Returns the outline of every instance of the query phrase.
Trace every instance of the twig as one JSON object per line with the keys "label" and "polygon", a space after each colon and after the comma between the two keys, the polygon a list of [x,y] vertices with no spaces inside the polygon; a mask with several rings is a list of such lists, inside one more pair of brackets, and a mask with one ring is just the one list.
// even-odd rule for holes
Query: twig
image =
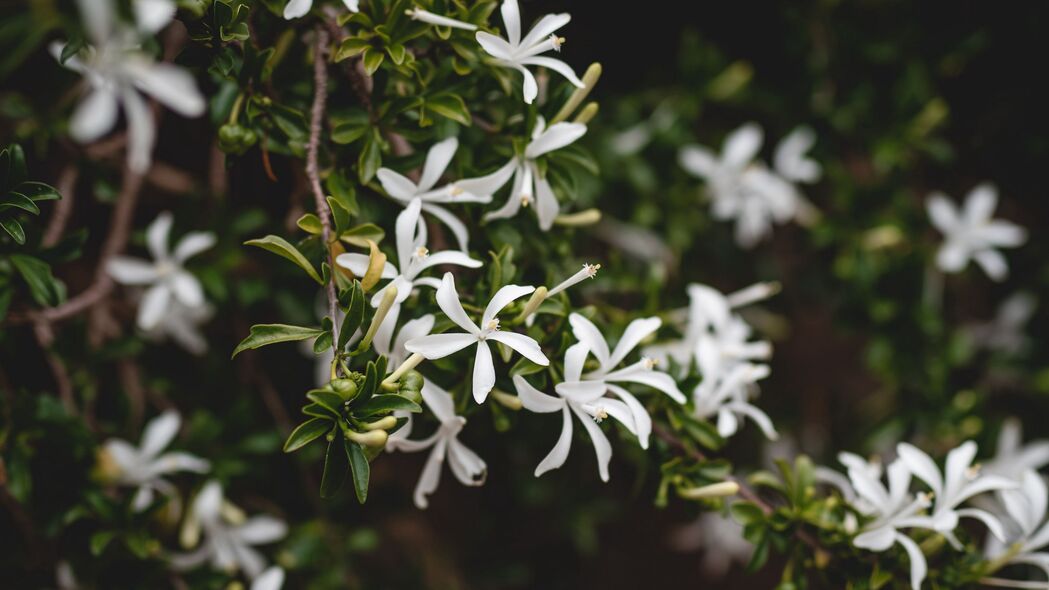
{"label": "twig", "polygon": [[[320,183],[318,163],[318,154],[321,137],[327,94],[327,68],[326,55],[330,36],[324,29],[317,27],[314,50],[314,95],[311,112],[310,132],[307,153],[306,172],[314,197],[317,214],[322,224],[322,237],[329,265],[333,274],[335,269],[330,246],[332,232],[330,218],[330,209]],[[326,285],[329,315],[333,323],[333,340],[337,341],[338,328],[335,324],[337,307],[337,301],[333,275]]]}
{"label": "twig", "polygon": [[67,226],[73,210],[75,185],[79,176],[79,167],[73,163],[65,167],[59,175],[56,188],[62,198],[56,203],[53,214],[43,235],[41,245],[45,248],[50,248],[58,243]]}
{"label": "twig", "polygon": [[54,339],[54,334],[50,324],[45,321],[40,321],[34,324],[34,333],[37,341],[44,353],[46,361],[51,369],[60,398],[68,414],[75,416],[78,412],[71,380],[64,362],[51,350]]}

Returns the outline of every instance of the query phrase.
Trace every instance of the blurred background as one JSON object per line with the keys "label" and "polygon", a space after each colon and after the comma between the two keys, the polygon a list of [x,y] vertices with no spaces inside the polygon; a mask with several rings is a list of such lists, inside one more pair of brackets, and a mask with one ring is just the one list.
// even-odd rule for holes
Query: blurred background
{"label": "blurred background", "polygon": [[[601,163],[600,180],[581,188],[578,207],[598,206],[606,216],[601,225],[578,233],[578,249],[619,272],[590,287],[589,297],[620,296],[642,314],[667,301],[685,306],[685,285],[699,281],[729,292],[761,280],[782,282],[782,293],[747,316],[776,345],[771,374],[759,402],[785,437],[770,446],[755,428],[747,428],[728,445],[728,457],[756,468],[801,451],[830,464],[835,451],[878,452],[921,431],[928,449],[939,452],[970,436],[991,448],[1003,417],[1020,416],[1029,436],[1049,436],[1044,419],[1049,386],[1048,345],[1041,337],[1049,312],[1040,304],[1024,330],[1033,337],[1019,353],[986,350],[966,327],[992,321],[1000,304],[1020,288],[1049,303],[1049,261],[1040,227],[1049,217],[1044,169],[1049,162],[1049,97],[1044,30],[1049,23],[1049,5],[1043,2],[849,1],[611,3],[521,0],[526,20],[548,12],[571,11],[562,57],[578,71],[599,60],[605,72],[594,95],[602,110],[584,141]],[[147,395],[201,410],[187,414],[187,449],[208,449],[218,472],[237,481],[232,492],[248,508],[297,517],[321,513],[335,528],[322,532],[316,523],[295,529],[278,560],[308,565],[332,584],[374,588],[765,588],[777,579],[746,574],[738,563],[723,578],[711,570],[696,507],[678,502],[654,509],[659,464],[632,445],[616,445],[610,484],[596,478],[591,450],[579,444],[563,469],[533,479],[534,465],[557,436],[546,421],[518,421],[510,433],[496,435],[500,420],[471,426],[473,440],[499,443],[474,447],[489,463],[489,479],[483,488],[462,488],[448,475],[426,511],[415,510],[410,497],[425,456],[396,453],[376,463],[366,510],[346,494],[323,504],[316,495],[318,448],[301,460],[283,455],[266,404],[293,410],[313,371],[312,359],[285,348],[261,350],[230,365],[224,352],[274,307],[291,323],[315,321],[298,302],[312,295],[302,282],[272,287],[235,244],[289,220],[287,195],[297,190],[295,163],[279,157],[272,162],[279,183],[267,182],[258,158],[243,158],[229,170],[227,198],[197,202],[219,235],[224,259],[212,261],[201,278],[225,311],[207,330],[216,354],[200,358],[120,339],[107,346],[102,359],[133,355],[143,367],[162,366],[176,381],[143,376]],[[748,251],[735,246],[730,225],[710,220],[700,183],[677,166],[678,148],[692,142],[718,149],[727,133],[750,120],[766,129],[766,158],[773,144],[799,125],[809,125],[819,138],[812,154],[824,166],[824,179],[805,193],[822,215],[812,227],[777,226],[773,238]],[[959,199],[985,179],[1001,189],[998,215],[1029,228],[1030,242],[1009,255],[1011,277],[998,285],[975,271],[950,277],[943,302],[927,305],[926,267],[940,238],[927,222],[923,199],[935,189]],[[184,148],[209,142],[210,124],[165,118],[157,157],[173,169],[156,183],[135,227],[142,227],[162,209],[181,207],[176,189],[205,186],[213,163],[206,152]],[[0,137],[26,136],[24,127],[51,99],[50,88],[67,86],[42,53],[7,72],[0,94]],[[44,358],[17,338],[4,339],[0,363],[17,388],[51,388]],[[112,365],[99,365],[92,380],[94,415],[111,414],[124,376]],[[102,202],[77,204],[80,220],[104,219],[116,178],[81,178],[79,188],[94,187]],[[651,246],[640,254],[608,246],[619,222],[636,226]],[[33,476],[65,483],[45,492],[56,506],[78,486],[61,463]],[[43,146],[27,146],[31,171],[54,183],[59,164],[41,157]],[[46,584],[51,573],[9,562],[31,588]],[[41,401],[13,408],[47,422],[53,408]],[[13,540],[6,514],[0,514],[0,547]],[[644,129],[642,146],[622,139],[632,129]],[[333,535],[340,550],[324,554],[320,541]],[[70,286],[78,283],[76,266],[64,272]],[[17,35],[6,20],[0,40]],[[100,238],[89,238],[86,261]]]}

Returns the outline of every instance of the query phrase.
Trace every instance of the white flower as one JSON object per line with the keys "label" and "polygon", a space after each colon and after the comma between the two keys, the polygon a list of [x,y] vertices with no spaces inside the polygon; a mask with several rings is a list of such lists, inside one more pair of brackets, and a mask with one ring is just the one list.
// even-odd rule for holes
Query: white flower
{"label": "white flower", "polygon": [[157,33],[173,20],[177,7],[175,0],[133,0],[132,8],[137,26],[141,31],[152,34]]}
{"label": "white flower", "polygon": [[806,127],[799,127],[780,141],[773,155],[773,165],[776,172],[784,178],[792,182],[813,183],[818,181],[822,175],[822,168],[820,164],[808,157],[807,153],[815,143],[816,139],[815,135],[811,129]]}
{"label": "white flower", "polygon": [[434,188],[447,168],[458,147],[458,139],[453,137],[434,144],[428,152],[419,181],[415,182],[403,175],[388,168],[380,168],[376,175],[388,195],[406,206],[417,198],[421,199],[423,211],[432,215],[446,225],[456,237],[460,248],[465,251],[468,244],[468,231],[466,225],[441,204],[456,203],[487,203],[491,201],[492,194],[506,183],[513,172],[512,167],[505,166],[490,174],[479,178],[459,180],[439,188]]}
{"label": "white flower", "polygon": [[960,519],[965,517],[978,519],[984,523],[995,537],[1004,539],[1004,530],[998,518],[984,510],[973,508],[956,508],[961,504],[973,497],[991,491],[1015,488],[1015,482],[1001,476],[981,474],[978,465],[972,465],[978,448],[974,442],[968,441],[948,453],[944,474],[926,453],[907,443],[897,444],[899,458],[911,473],[926,484],[933,493],[935,502],[931,515],[922,518],[925,526],[941,533],[956,548],[961,546],[953,533]]}
{"label": "white flower", "polygon": [[[75,110],[69,123],[71,137],[80,142],[90,142],[100,138],[112,129],[117,121],[119,109],[122,105],[128,128],[128,167],[141,174],[149,168],[156,132],[154,120],[148,104],[140,93],[148,95],[184,116],[195,117],[204,113],[205,102],[191,74],[179,67],[168,63],[158,63],[140,50],[137,33],[117,21],[111,0],[78,0],[90,44],[65,62],[66,67],[83,75],[88,85],[87,93]],[[56,59],[60,58],[62,47],[60,43],[52,43],[51,50]],[[154,17],[151,9],[148,16]]]}
{"label": "white flower", "polygon": [[478,29],[475,25],[440,15],[415,7],[411,9],[406,10],[406,14],[414,20],[416,20],[439,26],[468,30],[472,31]]}
{"label": "white flower", "polygon": [[972,259],[981,267],[992,280],[1001,281],[1008,275],[1008,268],[1005,258],[996,248],[1015,248],[1026,242],[1027,234],[1025,229],[1010,222],[991,219],[998,200],[997,188],[987,182],[975,187],[967,196],[963,210],[959,210],[943,193],[934,193],[927,199],[927,211],[933,225],[944,235],[945,239],[937,254],[936,262],[939,269],[947,273],[961,272]]}
{"label": "white flower", "polygon": [[[597,423],[610,416],[616,419],[634,433],[634,419],[630,411],[623,402],[604,397],[605,386],[598,382],[575,382],[558,384],[555,389],[559,397],[550,396],[537,390],[520,375],[515,375],[513,379],[518,396],[524,408],[537,413],[562,412],[562,431],[554,447],[535,469],[534,475],[538,477],[547,471],[561,467],[568,457],[573,436],[572,413],[579,419],[587,431],[595,450],[600,478],[606,483],[609,479],[608,466],[612,453],[611,445]],[[566,367],[575,364],[581,367],[583,358],[588,353],[584,344],[574,344],[566,353]]]}
{"label": "white flower", "polygon": [[[733,357],[737,360],[755,360],[767,358],[771,353],[771,345],[766,342],[746,342],[750,332],[749,327],[733,310],[767,298],[777,292],[778,286],[774,283],[758,283],[728,295],[724,295],[709,286],[694,283],[688,286],[689,306],[683,313],[688,318],[682,339],[648,347],[645,352],[663,361],[672,359],[687,369],[699,354],[697,349],[701,339],[712,337],[722,342],[721,353],[727,358]],[[710,355],[710,343],[705,344],[703,361],[708,364],[702,369],[709,371],[717,370],[709,364],[719,359]]]}
{"label": "white flower", "polygon": [[595,278],[598,271],[601,267],[600,263],[595,265],[583,263],[581,270],[566,279],[547,292],[547,297],[553,296],[571,287],[584,281],[589,278],[591,279]]}
{"label": "white flower", "polygon": [[[435,491],[439,483],[442,466],[446,458],[453,473],[460,482],[468,486],[483,486],[487,472],[486,464],[479,456],[459,441],[457,437],[466,423],[466,419],[455,414],[453,398],[449,393],[431,382],[424,381],[422,392],[423,401],[440,423],[436,432],[428,438],[421,440],[409,440],[407,431],[402,437],[388,439],[386,449],[392,451],[415,452],[432,448],[414,492],[414,502],[418,508],[425,509],[428,505],[428,496]],[[400,430],[410,429],[410,423]]]}
{"label": "white flower", "polygon": [[538,116],[530,141],[521,157],[516,157],[496,173],[512,171],[513,175],[512,189],[507,202],[499,209],[485,214],[484,220],[508,218],[515,216],[522,206],[527,207],[534,204],[540,227],[543,231],[549,230],[559,213],[560,207],[548,179],[540,174],[536,159],[545,154],[567,146],[582,137],[587,132],[587,127],[579,123],[558,122],[546,129],[545,120]]}
{"label": "white flower", "polygon": [[149,338],[159,340],[170,338],[191,354],[201,356],[208,351],[208,343],[201,331],[200,326],[210,320],[214,315],[214,308],[206,302],[200,306],[194,307],[186,306],[177,299],[173,299],[157,324],[144,334]]}
{"label": "white flower", "polygon": [[1008,297],[999,307],[993,320],[964,327],[964,333],[975,348],[1012,355],[1023,353],[1030,346],[1030,339],[1025,332],[1025,327],[1033,317],[1037,307],[1037,299],[1029,292],[1018,292]]}
{"label": "white flower", "polygon": [[733,367],[726,372],[705,376],[693,391],[694,412],[696,417],[705,419],[717,416],[717,428],[719,435],[726,438],[735,434],[738,430],[741,419],[749,417],[760,427],[767,438],[771,440],[777,439],[778,435],[769,417],[759,408],[748,401],[752,391],[756,390],[756,382],[769,376],[769,368],[764,365],[741,364]]}
{"label": "white flower", "polygon": [[215,242],[215,235],[207,232],[192,232],[185,235],[171,252],[168,246],[173,219],[169,212],[163,212],[147,229],[147,246],[155,262],[124,256],[115,256],[108,262],[107,271],[112,278],[125,285],[140,285],[148,287],[140,303],[138,315],[138,326],[144,330],[151,330],[161,323],[164,315],[170,312],[172,300],[191,308],[199,308],[205,304],[204,295],[200,282],[182,267],[186,260],[212,247]]}
{"label": "white flower", "polygon": [[266,583],[263,587],[274,588],[271,584],[284,576],[275,574],[266,568],[266,559],[252,546],[272,543],[286,537],[287,525],[279,519],[266,515],[247,518],[240,509],[224,500],[221,486],[215,481],[209,481],[200,491],[191,506],[182,530],[182,542],[188,546],[195,545],[203,532],[203,540],[198,548],[192,552],[170,556],[172,565],[176,570],[189,570],[209,560],[214,569],[230,572],[241,571],[251,580]]}
{"label": "white flower", "polygon": [[[679,154],[679,163],[687,172],[706,180],[711,198],[713,218],[724,220],[736,220],[736,240],[741,247],[749,248],[769,234],[773,223],[784,223],[799,215],[804,206],[797,190],[790,181],[769,170],[764,164],[754,160],[763,142],[763,131],[755,123],[747,123],[726,137],[720,157],[705,147],[693,145],[684,147]],[[803,173],[798,164],[800,157],[793,145],[787,145],[782,160],[792,173]]]}
{"label": "white flower", "polygon": [[729,516],[711,512],[705,512],[693,523],[677,528],[671,538],[671,546],[678,551],[692,551],[699,550],[703,552],[700,567],[705,575],[712,578],[722,578],[728,573],[733,563],[746,564],[752,557],[754,546],[743,537],[743,526]]}
{"label": "white flower", "polygon": [[[371,301],[373,306],[378,306],[386,290],[391,286],[397,287],[397,294],[394,307],[396,308],[408,298],[416,287],[426,286],[436,288],[440,286],[440,281],[432,277],[419,277],[420,273],[434,266],[441,265],[452,265],[476,268],[482,266],[482,262],[471,258],[464,252],[450,250],[432,253],[426,248],[427,236],[426,224],[421,219],[422,200],[416,196],[398,216],[396,222],[396,246],[398,267],[387,261],[382,271],[381,278],[392,280],[385,286],[376,292]],[[368,255],[352,253],[342,253],[336,259],[336,264],[349,270],[358,276],[364,276],[368,268],[370,259]]]}
{"label": "white flower", "polygon": [[[1045,482],[1034,470],[1025,470],[1020,479],[1020,486],[1016,489],[1004,490],[999,493],[1005,511],[1018,533],[1010,539],[1011,544],[1019,543],[1019,547],[1015,554],[1008,558],[1008,563],[1033,565],[1040,568],[1049,576],[1049,553],[1038,551],[1049,546],[1049,524],[1046,520],[1047,503],[1049,499]],[[1009,549],[1001,542],[990,545],[986,554],[989,559],[999,558]]]}
{"label": "white flower", "polygon": [[465,333],[446,333],[426,336],[409,340],[404,346],[409,352],[422,354],[427,359],[436,359],[444,357],[476,344],[472,383],[473,398],[479,403],[484,402],[495,383],[496,377],[489,340],[500,342],[537,364],[547,366],[549,361],[535,340],[523,334],[499,331],[499,321],[497,317],[500,311],[515,300],[534,291],[534,286],[505,285],[497,291],[484,310],[480,327],[473,322],[466,313],[459,299],[451,273],[446,273],[436,295],[437,303],[448,318],[465,331]]}
{"label": "white flower", "polygon": [[285,573],[282,567],[276,566],[271,566],[254,579],[249,590],[279,590],[283,585],[285,578]]}
{"label": "white flower", "polygon": [[1049,464],[1049,440],[1041,439],[1026,444],[1022,443],[1022,427],[1020,421],[1015,418],[1009,418],[1004,421],[998,436],[995,456],[983,465],[983,474],[997,475],[1018,481],[1027,470],[1038,470]]}
{"label": "white flower", "polygon": [[[311,9],[313,4],[313,0],[289,0],[284,9],[283,15],[286,20],[290,20],[302,17],[308,13]],[[350,12],[359,12],[359,0],[343,0],[343,3]]]}
{"label": "white flower", "polygon": [[[406,322],[400,329],[394,339],[393,332],[397,322],[397,317],[384,321],[374,336],[373,343],[376,352],[387,357],[387,366],[397,368],[408,358],[408,352],[405,347],[407,341],[427,335],[431,332],[435,322],[435,315],[427,314],[421,317]],[[405,411],[395,411],[393,416],[406,418],[407,422],[402,428],[389,435],[388,441],[392,443],[399,439],[406,439],[411,432],[413,417],[412,413]],[[399,312],[399,308],[391,309],[390,317]],[[424,376],[424,385],[428,382]]]}
{"label": "white flower", "polygon": [[141,441],[138,447],[120,439],[109,439],[103,445],[105,471],[114,477],[116,484],[138,488],[132,502],[132,508],[136,511],[145,510],[153,501],[155,491],[166,495],[178,506],[178,493],[175,487],[161,476],[183,471],[206,473],[210,467],[208,461],[184,452],[172,452],[161,454],[177,434],[181,421],[177,412],[168,410],[150,421],[144,428]]}
{"label": "white flower", "polygon": [[544,16],[522,39],[521,34],[521,20],[517,0],[504,0],[501,6],[501,13],[507,36],[507,40],[486,32],[478,32],[475,37],[483,49],[494,58],[498,65],[518,70],[523,76],[523,96],[526,103],[531,104],[538,95],[538,86],[535,78],[525,66],[531,65],[545,67],[560,74],[577,87],[581,88],[585,85],[576,75],[570,66],[559,60],[538,55],[551,50],[558,51],[565,40],[552,34],[572,20],[568,13]]}
{"label": "white flower", "polygon": [[909,492],[911,474],[904,462],[898,459],[888,466],[888,489],[881,481],[881,470],[879,464],[869,464],[860,460],[848,463],[848,475],[856,497],[854,508],[872,519],[852,541],[854,546],[876,552],[886,551],[895,544],[899,544],[907,551],[911,568],[911,583],[913,590],[918,590],[927,573],[926,560],[919,546],[911,539],[899,531],[903,528],[927,528],[926,519],[917,515],[930,505],[929,496],[922,494],[913,500]]}
{"label": "white flower", "polygon": [[[652,426],[651,419],[646,409],[631,393],[616,383],[635,383],[649,386],[666,394],[678,403],[684,404],[686,399],[671,376],[654,370],[655,360],[644,358],[623,368],[616,369],[637,346],[660,327],[662,321],[654,317],[634,320],[626,328],[614,349],[610,351],[604,337],[593,323],[578,313],[573,313],[568,317],[575,336],[584,347],[580,349],[570,348],[569,352],[574,354],[566,354],[564,382],[556,387],[563,388],[577,384],[588,383],[599,384],[601,393],[609,393],[619,398],[630,412],[623,418],[617,417],[630,431],[637,435],[642,448],[647,448]],[[588,353],[594,355],[599,364],[598,368],[586,374],[581,373]],[[593,400],[592,404],[607,403],[605,399]]]}

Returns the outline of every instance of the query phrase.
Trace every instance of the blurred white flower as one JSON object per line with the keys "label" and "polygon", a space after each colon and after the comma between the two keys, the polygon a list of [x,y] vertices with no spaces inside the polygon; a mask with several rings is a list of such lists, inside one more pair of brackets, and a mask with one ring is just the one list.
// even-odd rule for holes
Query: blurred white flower
{"label": "blurred white flower", "polygon": [[178,299],[173,299],[157,325],[145,332],[146,337],[157,340],[171,339],[188,352],[198,356],[204,355],[208,349],[208,343],[201,330],[201,325],[209,321],[214,315],[214,308],[206,302],[198,307],[190,307],[183,304]]}
{"label": "blurred white flower", "polygon": [[935,504],[929,516],[917,517],[923,526],[940,532],[956,549],[962,546],[953,533],[959,523],[960,518],[974,518],[983,522],[995,537],[1003,539],[1005,534],[1000,520],[985,510],[974,508],[957,508],[963,503],[977,495],[992,491],[1015,488],[1016,484],[1012,480],[996,475],[981,474],[978,465],[973,465],[977,450],[976,443],[968,441],[948,453],[944,473],[940,471],[936,464],[926,453],[907,443],[898,443],[897,448],[899,459],[913,475],[925,483],[932,491]]}
{"label": "blurred white flower", "polygon": [[[1007,563],[1033,565],[1043,570],[1049,577],[1049,553],[1038,551],[1049,546],[1049,524],[1046,520],[1047,502],[1049,498],[1045,482],[1039,474],[1029,469],[1021,473],[1019,488],[999,491],[999,496],[1004,507],[1005,515],[1016,532],[1007,539],[1011,547],[1019,543],[1016,552],[1007,558]],[[996,559],[1006,554],[1011,549],[1002,542],[991,539],[985,552],[987,559]],[[995,586],[1010,587],[1005,579]],[[1030,587],[1017,584],[1017,587]]]}
{"label": "blurred white flower", "polygon": [[992,219],[998,198],[997,188],[988,183],[977,185],[968,195],[963,208],[959,209],[947,196],[941,193],[934,193],[927,199],[927,211],[933,225],[944,235],[945,239],[937,254],[936,262],[939,269],[947,273],[961,272],[973,259],[993,281],[1003,281],[1008,273],[1008,266],[1004,256],[996,248],[1014,248],[1023,244],[1028,237],[1025,229],[1010,222]]}
{"label": "blurred white flower", "polygon": [[[564,382],[556,387],[562,388],[577,384],[599,384],[601,393],[609,393],[619,399],[629,411],[628,415],[616,418],[638,437],[642,448],[647,448],[652,426],[651,419],[647,411],[633,395],[618,383],[636,383],[657,389],[681,405],[687,400],[671,376],[654,370],[656,362],[646,357],[621,369],[616,369],[637,346],[660,327],[662,321],[655,317],[634,320],[626,328],[614,349],[610,351],[603,335],[593,323],[578,313],[573,313],[568,317],[573,333],[584,348],[571,347],[565,361]],[[583,367],[588,354],[593,354],[600,365],[593,371],[583,374]],[[594,404],[605,403],[610,400],[599,399],[590,402]]]}
{"label": "blurred white flower", "polygon": [[434,144],[427,154],[419,181],[415,182],[403,175],[388,168],[380,168],[376,175],[384,189],[390,197],[407,206],[417,197],[422,200],[422,211],[432,215],[448,227],[456,237],[460,250],[467,251],[469,237],[466,225],[442,205],[452,203],[489,203],[493,193],[505,184],[514,170],[505,166],[486,176],[456,181],[435,189],[435,187],[447,168],[458,147],[458,139],[453,137]]}
{"label": "blurred white flower", "polygon": [[168,410],[146,424],[138,448],[123,439],[110,438],[102,446],[103,457],[102,462],[104,473],[112,478],[115,483],[123,486],[138,487],[131,504],[134,511],[143,511],[154,501],[154,492],[159,492],[168,497],[176,508],[176,515],[180,510],[180,502],[177,489],[162,476],[183,471],[205,473],[211,468],[209,462],[190,454],[182,452],[162,453],[175,437],[180,427],[181,419],[177,412]]}
{"label": "blurred white flower", "polygon": [[147,246],[154,260],[150,262],[141,259],[124,256],[115,256],[109,262],[106,269],[109,275],[118,282],[127,285],[139,285],[147,287],[140,303],[137,322],[140,328],[147,331],[154,330],[163,320],[164,316],[172,311],[172,302],[176,301],[189,308],[199,308],[205,305],[204,294],[200,282],[182,267],[186,260],[212,247],[215,242],[214,234],[207,232],[192,232],[185,235],[176,246],[173,252],[169,250],[169,237],[174,217],[168,212],[163,212],[147,229]]}
{"label": "blurred white flower", "polygon": [[499,321],[497,316],[504,308],[515,300],[534,291],[534,286],[505,285],[497,291],[484,310],[480,327],[473,322],[466,313],[459,299],[451,273],[446,273],[436,295],[437,303],[448,318],[465,331],[464,333],[447,333],[424,336],[407,341],[405,347],[409,352],[422,354],[427,359],[439,359],[476,344],[472,389],[474,399],[479,403],[484,402],[495,383],[496,377],[489,340],[500,342],[537,364],[547,366],[549,362],[536,341],[530,337],[519,333],[499,331]]}
{"label": "blurred white flower", "polygon": [[502,0],[501,13],[506,31],[507,40],[483,31],[476,34],[476,38],[482,49],[493,57],[498,65],[518,70],[523,76],[523,96],[526,103],[531,104],[538,94],[538,85],[534,76],[525,66],[538,66],[547,68],[560,74],[577,87],[583,88],[584,84],[576,75],[570,66],[559,60],[539,55],[551,50],[558,51],[565,40],[552,34],[572,20],[568,13],[543,16],[523,39],[521,35],[522,24],[517,0]]}
{"label": "blurred white flower", "polygon": [[[387,367],[398,367],[410,356],[405,346],[407,341],[430,334],[435,322],[435,315],[427,314],[421,317],[406,322],[393,338],[393,334],[397,321],[396,316],[389,325],[385,320],[374,336],[373,343],[376,352],[387,357]],[[393,443],[400,439],[406,439],[411,432],[413,420],[413,414],[406,411],[395,411],[394,416],[399,418],[403,417],[407,419],[407,423],[400,429],[389,435],[388,442]],[[428,382],[424,376],[424,385]]]}
{"label": "blurred white flower", "polygon": [[[65,61],[64,66],[83,75],[89,89],[73,114],[68,126],[74,140],[84,143],[99,139],[115,126],[121,106],[128,124],[127,164],[133,172],[142,173],[149,168],[156,132],[154,119],[148,104],[141,94],[146,94],[183,116],[195,117],[205,113],[205,101],[191,74],[182,68],[168,63],[160,63],[141,51],[137,32],[117,20],[112,0],[78,0],[89,44],[76,55]],[[146,26],[156,26],[157,11],[152,6],[139,10]],[[61,58],[62,44],[56,42],[49,47],[57,60]]]}
{"label": "blurred white flower", "polygon": [[[562,415],[562,431],[554,447],[535,469],[534,475],[538,477],[550,470],[561,467],[567,459],[571,446],[573,432],[572,413],[578,418],[587,431],[595,450],[600,478],[605,482],[609,481],[608,465],[612,455],[611,445],[599,426],[599,422],[610,416],[616,419],[635,434],[634,418],[624,402],[604,397],[605,387],[602,383],[579,381],[561,383],[554,387],[558,397],[541,393],[518,374],[513,379],[518,396],[524,408],[537,413],[552,413],[560,411]],[[566,353],[566,373],[572,365],[582,367],[582,359],[588,353],[584,344],[574,344]]]}
{"label": "blurred white flower", "polygon": [[723,578],[734,563],[742,565],[748,563],[753,553],[754,546],[743,537],[743,526],[729,516],[713,512],[704,512],[695,522],[679,527],[673,532],[669,542],[675,550],[686,552],[701,550],[703,554],[700,563],[700,567],[705,576],[712,578]]}
{"label": "blurred white flower", "polygon": [[735,239],[741,247],[750,248],[771,232],[773,223],[783,223],[808,213],[810,207],[791,180],[808,182],[819,177],[819,165],[803,156],[811,139],[811,133],[804,130],[794,132],[776,151],[776,166],[783,169],[780,174],[771,170],[763,163],[755,159],[763,142],[763,132],[757,124],[747,123],[727,136],[720,156],[705,147],[694,145],[686,146],[679,152],[679,163],[688,172],[706,181],[712,204],[712,214],[715,219],[736,221]]}
{"label": "blurred white flower", "polygon": [[417,7],[413,8],[406,10],[406,14],[415,20],[435,25],[472,31],[477,29],[478,26],[433,13]]}
{"label": "blurred white flower", "polygon": [[455,414],[453,398],[449,393],[431,382],[424,381],[422,392],[423,401],[440,423],[436,432],[426,439],[418,440],[407,439],[411,428],[411,423],[405,425],[397,434],[405,431],[402,436],[388,439],[386,450],[391,451],[416,452],[432,448],[414,492],[414,502],[418,508],[425,509],[428,505],[428,496],[434,492],[439,484],[442,466],[446,458],[453,473],[460,482],[468,486],[482,486],[487,476],[487,465],[478,455],[457,439],[466,422],[465,418]]}
{"label": "blurred white flower", "polygon": [[1029,292],[1019,292],[1011,295],[1000,305],[993,320],[988,322],[970,325],[963,328],[964,334],[975,348],[1012,355],[1022,354],[1030,345],[1030,338],[1025,332],[1026,326],[1033,317],[1037,307],[1037,299]]}
{"label": "blurred white flower", "polygon": [[899,531],[904,528],[929,528],[927,519],[918,515],[931,504],[927,494],[921,494],[916,498],[911,497],[909,490],[912,475],[904,461],[896,460],[887,469],[888,488],[882,483],[880,464],[866,462],[852,455],[845,455],[847,459],[848,474],[856,499],[853,505],[858,511],[873,519],[852,541],[854,546],[876,552],[886,551],[895,544],[900,544],[908,554],[911,569],[910,577],[913,590],[918,590],[927,573],[927,565],[922,549],[911,539]]}
{"label": "blurred white flower", "polygon": [[273,589],[279,587],[272,584],[283,580],[283,575],[273,573],[273,568],[267,569],[266,560],[253,546],[274,543],[287,535],[287,525],[279,519],[265,515],[247,518],[241,510],[224,499],[222,488],[216,480],[205,484],[194,500],[184,522],[180,538],[185,547],[199,546],[195,551],[170,556],[172,567],[181,571],[195,568],[208,561],[214,569],[230,572],[242,571],[252,582],[259,582],[263,588]]}
{"label": "blurred white flower", "polygon": [[[289,0],[284,9],[283,15],[286,20],[296,19],[306,15],[311,9],[313,4],[313,0]],[[343,0],[343,3],[350,12],[359,12],[359,0]]]}
{"label": "blurred white flower", "polygon": [[1049,464],[1049,440],[1041,439],[1024,444],[1022,438],[1022,425],[1018,419],[1012,417],[1004,421],[998,436],[995,456],[983,465],[983,473],[990,475],[996,475],[1019,481],[1024,472],[1031,470],[1038,470]]}
{"label": "blurred white flower", "polygon": [[526,147],[523,156],[517,157],[491,176],[502,173],[508,175],[512,171],[513,179],[511,191],[506,203],[500,208],[485,214],[484,220],[510,218],[516,215],[522,207],[534,206],[540,227],[544,232],[551,228],[560,211],[559,203],[547,178],[541,174],[536,162],[536,158],[566,146],[576,141],[586,133],[587,129],[586,125],[579,123],[558,122],[547,128],[543,118],[538,116],[530,141]]}
{"label": "blurred white flower", "polygon": [[701,419],[715,418],[719,435],[726,438],[735,434],[738,430],[740,421],[745,418],[749,418],[757,424],[769,440],[778,439],[778,434],[767,414],[749,401],[749,397],[756,391],[756,382],[769,376],[769,368],[764,365],[739,364],[724,372],[714,373],[709,376],[705,374],[702,381],[693,389],[694,415]]}
{"label": "blurred white flower", "polygon": [[775,150],[773,157],[773,165],[776,172],[784,178],[792,182],[807,183],[817,182],[822,177],[822,168],[819,163],[808,157],[807,153],[816,142],[816,136],[810,128],[804,127],[799,127],[782,139]]}
{"label": "blurred white flower", "polygon": [[157,33],[173,20],[177,9],[177,5],[174,0],[133,0],[132,8],[137,26],[141,31],[152,34]]}

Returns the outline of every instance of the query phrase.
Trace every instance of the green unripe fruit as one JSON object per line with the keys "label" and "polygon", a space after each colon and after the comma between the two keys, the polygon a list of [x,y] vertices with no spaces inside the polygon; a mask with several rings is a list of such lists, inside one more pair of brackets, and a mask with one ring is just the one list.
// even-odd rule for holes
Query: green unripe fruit
{"label": "green unripe fruit", "polygon": [[225,152],[240,155],[246,151],[256,143],[258,138],[256,133],[252,129],[236,124],[230,124],[228,123],[220,127],[218,134],[220,148]]}
{"label": "green unripe fruit", "polygon": [[419,390],[415,390],[401,389],[398,394],[407,399],[418,404],[422,402],[422,398],[421,394]]}
{"label": "green unripe fruit", "polygon": [[418,372],[413,370],[407,372],[400,380],[402,393],[405,390],[413,391],[417,392],[420,391],[423,385],[423,376]]}
{"label": "green unripe fruit", "polygon": [[352,379],[335,379],[330,382],[330,386],[339,397],[345,401],[349,401],[355,398],[358,394],[358,386]]}

